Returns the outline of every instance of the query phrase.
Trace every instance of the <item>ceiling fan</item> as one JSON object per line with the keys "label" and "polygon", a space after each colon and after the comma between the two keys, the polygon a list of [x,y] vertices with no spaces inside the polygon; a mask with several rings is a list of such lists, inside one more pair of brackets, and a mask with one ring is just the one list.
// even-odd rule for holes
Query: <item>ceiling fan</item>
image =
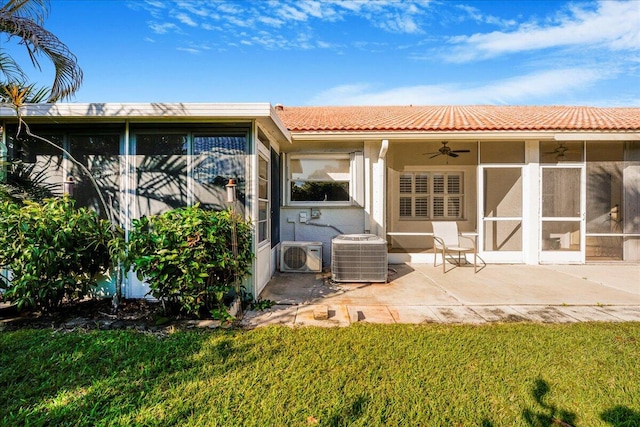
{"label": "ceiling fan", "polygon": [[438,149],[438,151],[429,153],[423,153],[423,155],[431,155],[429,158],[431,159],[442,155],[450,157],[457,157],[460,155],[457,153],[468,153],[471,151],[467,149],[461,150],[453,150],[447,145],[448,141],[441,141],[443,146]]}
{"label": "ceiling fan", "polygon": [[552,151],[544,152],[544,154],[554,155],[556,156],[556,160],[564,160],[566,156],[565,153],[570,149],[563,144],[565,143],[560,142],[556,148]]}

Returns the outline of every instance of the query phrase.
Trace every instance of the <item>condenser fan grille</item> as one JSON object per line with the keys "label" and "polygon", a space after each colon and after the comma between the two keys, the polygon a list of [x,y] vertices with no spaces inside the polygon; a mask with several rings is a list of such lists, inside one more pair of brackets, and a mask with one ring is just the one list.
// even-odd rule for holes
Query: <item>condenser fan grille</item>
{"label": "condenser fan grille", "polygon": [[297,270],[302,268],[306,264],[307,260],[307,256],[306,249],[302,247],[290,247],[286,249],[284,255],[283,259],[285,264],[286,264],[287,268]]}

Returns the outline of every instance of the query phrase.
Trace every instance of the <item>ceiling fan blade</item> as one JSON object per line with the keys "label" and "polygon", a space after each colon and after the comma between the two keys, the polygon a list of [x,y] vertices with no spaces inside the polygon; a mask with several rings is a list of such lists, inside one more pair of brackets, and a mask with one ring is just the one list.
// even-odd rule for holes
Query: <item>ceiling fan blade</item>
{"label": "ceiling fan blade", "polygon": [[465,150],[452,150],[453,153],[468,153],[471,151],[467,149],[463,149]]}
{"label": "ceiling fan blade", "polygon": [[451,157],[458,157],[459,155],[454,152],[449,152],[447,155]]}
{"label": "ceiling fan blade", "polygon": [[428,158],[432,159],[441,155],[441,153],[438,153],[434,155]]}
{"label": "ceiling fan blade", "polygon": [[440,154],[439,150],[438,152],[432,152],[422,153],[422,155],[433,155]]}

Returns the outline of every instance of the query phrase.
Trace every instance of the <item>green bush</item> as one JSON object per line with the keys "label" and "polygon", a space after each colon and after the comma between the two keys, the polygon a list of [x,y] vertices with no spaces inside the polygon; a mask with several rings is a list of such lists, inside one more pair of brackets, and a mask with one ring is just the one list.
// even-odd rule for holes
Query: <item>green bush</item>
{"label": "green bush", "polygon": [[[252,259],[251,242],[251,225],[231,211],[212,211],[204,210],[197,206],[176,209],[156,216],[146,217],[133,221],[133,227],[129,236],[129,266],[133,267],[139,277],[149,283],[151,295],[164,303],[166,308],[180,309],[189,314],[213,314],[223,315],[227,313],[224,304],[224,297],[232,293],[236,284],[249,274]],[[233,250],[232,230],[235,226],[237,240],[237,255]]]}
{"label": "green bush", "polygon": [[41,204],[31,201],[25,201],[20,205],[7,201],[0,202],[0,266],[11,271],[12,277],[10,282],[0,276],[0,287],[4,289],[4,298],[17,304],[19,309],[27,307],[50,311],[58,307],[64,301],[72,301],[88,296],[96,286],[96,278],[110,267],[109,245],[113,235],[109,222],[98,218],[96,212],[83,208],[76,209],[73,201],[66,197],[61,199],[45,199]]}

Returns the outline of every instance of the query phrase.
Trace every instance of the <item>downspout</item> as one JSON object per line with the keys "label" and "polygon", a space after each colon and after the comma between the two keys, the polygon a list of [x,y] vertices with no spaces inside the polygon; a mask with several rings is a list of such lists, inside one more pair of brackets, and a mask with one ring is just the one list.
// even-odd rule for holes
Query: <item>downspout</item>
{"label": "downspout", "polygon": [[389,145],[389,141],[386,139],[384,140],[382,140],[382,142],[378,158],[383,161],[385,160]]}
{"label": "downspout", "polygon": [[386,166],[386,157],[389,146],[389,140],[387,139],[382,140],[380,149],[375,167],[375,173],[373,177],[374,185],[373,211],[375,221],[378,226],[377,233],[378,236],[386,239]]}

